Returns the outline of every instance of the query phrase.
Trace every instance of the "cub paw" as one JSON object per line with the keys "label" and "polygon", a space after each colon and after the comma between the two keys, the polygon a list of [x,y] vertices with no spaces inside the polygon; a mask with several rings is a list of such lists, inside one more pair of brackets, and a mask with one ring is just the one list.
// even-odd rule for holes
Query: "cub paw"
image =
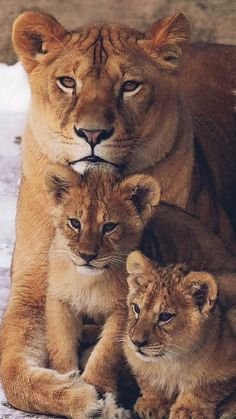
{"label": "cub paw", "polygon": [[115,397],[114,395],[110,393],[106,393],[104,397],[104,407],[102,413],[102,419],[127,419],[131,418],[131,415],[129,411],[123,408],[117,406]]}
{"label": "cub paw", "polygon": [[135,411],[141,419],[165,419],[168,415],[169,409],[167,404],[163,399],[163,402],[157,398],[148,398],[143,396],[138,398],[135,404],[134,409]]}
{"label": "cub paw", "polygon": [[202,409],[196,409],[186,406],[177,406],[179,407],[174,407],[171,409],[171,413],[169,419],[215,419],[215,414],[206,410]]}
{"label": "cub paw", "polygon": [[86,383],[92,385],[100,392],[104,394],[107,393],[116,393],[117,388],[117,384],[115,379],[114,381],[110,376],[109,378],[103,377],[98,377],[96,373],[96,376],[90,373],[85,370],[85,371],[82,375],[82,377]]}

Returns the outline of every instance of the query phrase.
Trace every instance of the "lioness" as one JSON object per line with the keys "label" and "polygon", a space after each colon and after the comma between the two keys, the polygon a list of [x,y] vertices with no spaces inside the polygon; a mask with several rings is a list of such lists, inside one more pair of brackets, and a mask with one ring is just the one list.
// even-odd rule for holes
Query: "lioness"
{"label": "lioness", "polygon": [[129,312],[126,337],[124,341],[124,349],[128,360],[135,374],[141,389],[141,395],[135,405],[135,409],[141,419],[162,419],[167,416],[171,419],[215,419],[217,405],[236,390],[236,367],[235,363],[236,351],[236,328],[232,326],[229,311],[222,305],[220,293],[218,298],[218,287],[216,277],[206,272],[198,272],[190,271],[187,265],[169,265],[162,267],[152,262],[141,253],[136,251],[130,254],[127,261],[129,291],[128,300]]}
{"label": "lioness", "polygon": [[51,197],[52,215],[55,233],[49,252],[49,271],[46,307],[46,334],[50,365],[59,372],[78,371],[79,366],[78,347],[82,334],[83,319],[86,315],[104,323],[102,334],[86,366],[83,376],[89,384],[93,384],[99,391],[115,393],[117,389],[118,373],[122,365],[122,348],[118,338],[125,326],[123,312],[116,308],[119,301],[125,301],[127,294],[127,288],[125,264],[128,254],[139,246],[144,228],[160,199],[160,191],[158,183],[149,175],[132,175],[123,180],[116,174],[94,169],[81,177],[71,169],[58,165],[53,165],[46,175],[45,183]]}
{"label": "lioness", "polygon": [[[15,48],[29,76],[32,94],[32,100],[27,127],[23,140],[23,163],[17,215],[16,242],[12,266],[12,286],[10,300],[4,317],[2,335],[1,376],[7,399],[13,405],[23,410],[52,413],[71,417],[86,414],[97,399],[95,389],[47,369],[47,355],[45,345],[45,323],[44,316],[48,266],[48,253],[54,230],[42,180],[43,174],[48,165],[55,162],[75,166],[81,170],[88,164],[104,164],[112,165],[127,174],[145,171],[155,176],[161,184],[164,200],[190,209],[219,234],[225,226],[226,240],[231,236],[226,210],[231,217],[234,207],[231,191],[235,189],[236,174],[234,134],[231,92],[235,86],[232,76],[235,66],[236,48],[210,45],[205,49],[200,46],[192,46],[185,55],[183,73],[178,72],[179,63],[189,36],[188,22],[182,14],[160,20],[144,33],[117,25],[94,25],[69,33],[52,17],[43,13],[27,12],[17,18],[13,28],[13,40]],[[181,95],[182,90],[188,102]]]}

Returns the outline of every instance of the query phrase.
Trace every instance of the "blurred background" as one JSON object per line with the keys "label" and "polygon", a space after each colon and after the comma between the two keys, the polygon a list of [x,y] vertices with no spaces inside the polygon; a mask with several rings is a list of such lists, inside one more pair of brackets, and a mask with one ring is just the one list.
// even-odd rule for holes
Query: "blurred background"
{"label": "blurred background", "polygon": [[160,17],[174,13],[176,10],[184,12],[191,22],[192,30],[192,40],[230,44],[236,44],[236,0],[230,0],[149,0],[45,0],[0,0],[0,26],[1,30],[0,41],[0,62],[11,64],[17,61],[11,43],[11,29],[13,21],[18,14],[26,10],[42,10],[52,14],[68,29],[75,29],[89,22],[96,21],[115,21],[129,25],[137,28],[143,30]]}

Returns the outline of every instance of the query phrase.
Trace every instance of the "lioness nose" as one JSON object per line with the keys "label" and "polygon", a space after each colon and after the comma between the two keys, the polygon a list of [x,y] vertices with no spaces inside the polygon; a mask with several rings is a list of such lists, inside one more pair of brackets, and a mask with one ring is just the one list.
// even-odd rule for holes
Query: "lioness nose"
{"label": "lioness nose", "polygon": [[94,146],[100,143],[100,142],[110,138],[113,134],[114,132],[114,128],[113,128],[109,130],[101,129],[103,130],[89,130],[82,128],[76,128],[75,126],[75,131],[78,137],[82,138],[92,146]]}
{"label": "lioness nose", "polygon": [[148,341],[146,340],[132,340],[131,338],[132,343],[139,348],[144,346],[148,344]]}
{"label": "lioness nose", "polygon": [[89,262],[94,259],[99,255],[97,254],[91,254],[83,253],[79,253],[80,257],[85,260],[85,261],[89,263]]}

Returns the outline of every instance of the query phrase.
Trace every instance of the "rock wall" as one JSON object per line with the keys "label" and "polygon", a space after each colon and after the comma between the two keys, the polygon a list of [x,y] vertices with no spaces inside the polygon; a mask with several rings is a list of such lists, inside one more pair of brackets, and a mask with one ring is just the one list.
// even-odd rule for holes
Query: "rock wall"
{"label": "rock wall", "polygon": [[12,24],[16,16],[23,11],[28,10],[41,10],[53,14],[68,29],[74,29],[89,22],[96,21],[115,21],[124,23],[142,30],[150,24],[160,17],[170,14],[176,11],[183,11],[190,20],[192,28],[192,41],[198,40],[203,41],[230,44],[236,44],[235,26],[236,18],[236,5],[235,0],[198,0],[200,1],[189,0],[99,0],[0,0],[0,62],[13,63],[17,60],[11,44],[11,30]]}

